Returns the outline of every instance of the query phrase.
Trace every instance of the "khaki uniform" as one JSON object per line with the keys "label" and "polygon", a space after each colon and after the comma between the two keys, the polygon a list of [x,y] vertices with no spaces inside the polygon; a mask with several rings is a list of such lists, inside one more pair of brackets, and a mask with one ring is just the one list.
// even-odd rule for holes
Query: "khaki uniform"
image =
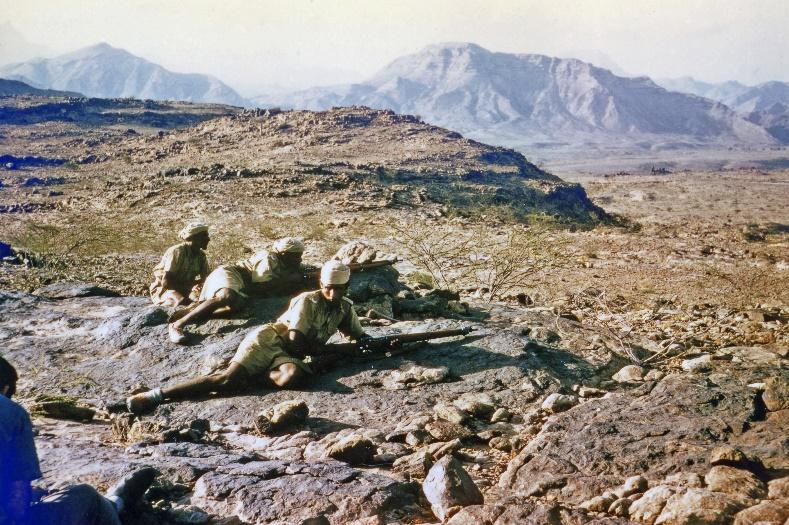
{"label": "khaki uniform", "polygon": [[252,283],[267,283],[275,281],[284,274],[285,270],[279,258],[274,254],[265,251],[254,255],[248,259],[240,261],[232,265],[224,265],[217,268],[208,276],[200,295],[200,300],[203,301],[214,297],[219,290],[226,288],[234,291],[243,297],[247,297],[246,288]]}
{"label": "khaki uniform", "polygon": [[345,335],[355,338],[363,336],[364,331],[354,310],[350,299],[344,297],[339,307],[334,307],[322,297],[322,293],[318,290],[303,293],[291,300],[288,310],[273,323],[267,323],[253,330],[245,337],[231,361],[240,364],[252,375],[264,373],[277,368],[284,363],[294,363],[307,373],[311,372],[309,366],[301,360],[288,354],[285,348],[288,330],[296,330],[302,333],[310,343],[322,345],[338,330]]}
{"label": "khaki uniform", "polygon": [[167,249],[160,262],[154,269],[154,281],[149,288],[150,295],[154,304],[169,306],[177,306],[177,301],[170,289],[164,289],[162,281],[165,273],[170,272],[175,278],[178,293],[195,300],[196,294],[195,286],[198,280],[204,278],[208,275],[208,262],[205,254],[202,250],[192,251],[189,243],[181,243]]}

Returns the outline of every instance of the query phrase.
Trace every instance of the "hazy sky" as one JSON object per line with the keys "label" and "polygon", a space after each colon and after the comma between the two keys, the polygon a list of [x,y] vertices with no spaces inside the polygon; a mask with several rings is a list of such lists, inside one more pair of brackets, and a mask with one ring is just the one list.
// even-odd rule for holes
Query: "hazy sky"
{"label": "hazy sky", "polygon": [[7,21],[30,42],[63,52],[104,41],[158,63],[174,71],[210,73],[250,96],[270,85],[290,87],[361,80],[402,54],[415,52],[428,44],[450,41],[474,42],[493,51],[546,54],[556,56],[578,56],[608,67],[607,59],[628,73],[664,77],[690,76],[707,81],[739,80],[749,84],[772,80],[789,81],[789,0],[599,0],[595,1],[421,0],[221,0],[111,0],[0,0],[0,25]]}

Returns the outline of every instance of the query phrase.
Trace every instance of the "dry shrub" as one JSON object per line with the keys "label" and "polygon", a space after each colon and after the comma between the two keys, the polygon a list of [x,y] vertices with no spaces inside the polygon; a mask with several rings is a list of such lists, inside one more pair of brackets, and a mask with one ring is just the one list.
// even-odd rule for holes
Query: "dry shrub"
{"label": "dry shrub", "polygon": [[447,289],[470,287],[480,289],[488,300],[500,298],[512,291],[528,287],[539,274],[552,269],[565,267],[570,259],[565,249],[568,241],[553,230],[539,226],[510,229],[506,232],[494,233],[483,226],[473,226],[444,231],[439,231],[417,223],[399,224],[391,224],[395,239],[410,260],[429,276],[436,287]]}

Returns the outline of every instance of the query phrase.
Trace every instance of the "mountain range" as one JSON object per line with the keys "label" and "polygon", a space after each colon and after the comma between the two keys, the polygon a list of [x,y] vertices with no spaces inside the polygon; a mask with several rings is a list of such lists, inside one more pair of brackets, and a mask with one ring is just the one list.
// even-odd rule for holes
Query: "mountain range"
{"label": "mountain range", "polygon": [[782,143],[789,144],[789,83],[774,81],[767,82],[753,86],[748,86],[735,81],[730,81],[722,83],[707,83],[696,80],[691,77],[683,77],[674,79],[661,79],[656,81],[665,88],[709,98],[723,103],[735,110],[747,120],[762,127]]}
{"label": "mountain range", "polygon": [[776,142],[763,128],[747,120],[725,105],[712,100],[664,89],[646,77],[628,78],[576,59],[563,59],[533,54],[494,53],[472,43],[431,45],[417,53],[399,58],[365,82],[351,85],[311,89],[269,99],[257,98],[256,102],[292,108],[319,110],[335,106],[362,105],[418,115],[432,123],[459,131],[473,138],[512,145],[612,144],[638,144],[666,148],[729,144],[765,145]]}
{"label": "mountain range", "polygon": [[654,82],[647,77],[625,77],[584,61],[533,54],[497,53],[470,43],[447,43],[430,46],[414,54],[401,56],[364,82],[267,95],[248,100],[220,81],[207,75],[174,73],[154,63],[107,44],[99,44],[53,58],[40,58],[0,67],[0,77],[25,82],[37,88],[64,90],[102,98],[126,97],[218,103],[240,106],[279,106],[284,108],[322,110],[337,106],[360,105],[418,115],[427,122],[457,131],[477,140],[511,146],[552,147],[637,147],[643,149],[670,149],[715,146],[766,146],[789,141],[789,83],[771,82],[751,87],[733,81],[721,84],[702,83],[689,77]]}
{"label": "mountain range", "polygon": [[247,101],[231,88],[217,79],[208,75],[175,73],[124,50],[102,43],[52,58],[39,58],[0,67],[0,77],[24,82],[34,87],[78,92],[90,97],[105,98],[131,97],[158,100],[179,100],[208,103],[219,103],[240,106],[249,105]]}

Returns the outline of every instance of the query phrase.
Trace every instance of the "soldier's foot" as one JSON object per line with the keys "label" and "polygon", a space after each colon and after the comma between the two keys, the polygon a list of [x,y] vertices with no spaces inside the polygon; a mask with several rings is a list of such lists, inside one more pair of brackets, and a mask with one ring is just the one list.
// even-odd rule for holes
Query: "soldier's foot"
{"label": "soldier's foot", "polygon": [[126,406],[128,410],[134,414],[139,415],[151,412],[163,402],[163,396],[160,388],[131,396],[126,399]]}
{"label": "soldier's foot", "polygon": [[182,329],[173,323],[168,325],[168,333],[170,341],[176,344],[186,344],[187,336]]}
{"label": "soldier's foot", "polygon": [[125,509],[134,508],[141,500],[144,494],[153,482],[156,477],[161,473],[153,467],[145,466],[127,475],[106,492],[106,498],[113,502],[119,512]]}

